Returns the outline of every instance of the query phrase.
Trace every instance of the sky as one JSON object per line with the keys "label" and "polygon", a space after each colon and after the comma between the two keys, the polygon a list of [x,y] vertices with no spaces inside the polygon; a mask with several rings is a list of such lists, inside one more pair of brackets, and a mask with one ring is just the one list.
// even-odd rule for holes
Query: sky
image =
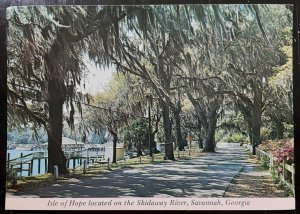
{"label": "sky", "polygon": [[83,89],[83,92],[93,94],[99,91],[99,92],[104,91],[104,90],[108,84],[112,77],[113,71],[114,73],[115,68],[116,67],[112,66],[109,68],[104,68],[96,67],[96,65],[92,62],[87,59],[86,60],[86,64],[88,72],[88,74],[86,78],[85,79],[85,89]]}

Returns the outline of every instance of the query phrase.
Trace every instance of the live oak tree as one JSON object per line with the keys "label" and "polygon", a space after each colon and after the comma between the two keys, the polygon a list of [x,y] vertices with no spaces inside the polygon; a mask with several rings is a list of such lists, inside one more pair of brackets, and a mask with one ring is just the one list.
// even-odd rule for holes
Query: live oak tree
{"label": "live oak tree", "polygon": [[[170,43],[169,35],[162,30],[163,26],[157,26],[159,21],[165,22],[165,19],[159,20],[163,14],[162,12],[155,17],[153,7],[144,6],[146,7],[140,8],[141,15],[136,22],[131,22],[130,29],[133,29],[128,36],[128,28],[123,34],[124,40],[120,41],[120,45],[124,60],[122,60],[117,56],[111,56],[114,62],[120,70],[136,75],[145,81],[145,85],[152,88],[159,102],[162,109],[162,114],[165,139],[165,158],[167,159],[174,160],[172,137],[171,118],[170,116],[171,96],[172,67],[167,62],[166,55],[170,56],[175,51]],[[138,25],[143,24],[142,20],[147,23],[144,29]],[[159,7],[160,10],[165,10],[165,7]]]}
{"label": "live oak tree", "polygon": [[131,143],[136,143],[136,141],[130,140],[131,136],[136,137],[136,135],[132,129],[134,129],[133,127],[140,129],[140,124],[142,127],[147,120],[147,129],[141,129],[143,133],[142,136],[147,136],[147,140],[143,143],[149,152],[151,157],[153,152],[156,153],[158,152],[155,141],[155,137],[158,132],[158,127],[161,120],[162,115],[160,111],[159,99],[153,95],[155,95],[152,89],[148,87],[144,80],[138,76],[126,72],[125,76],[127,81],[127,86],[130,90],[128,96],[126,97],[127,107],[130,111],[130,116],[129,126],[124,126],[124,141],[126,134],[127,141],[130,148]]}
{"label": "live oak tree", "polygon": [[[141,88],[137,87],[138,82],[138,78],[130,77],[130,75],[124,75],[121,73],[118,74],[114,72],[113,77],[109,82],[106,90],[99,92],[92,96],[91,103],[90,105],[86,105],[83,116],[84,120],[83,123],[86,124],[86,132],[97,132],[105,129],[113,137],[113,158],[112,162],[116,164],[116,144],[122,139],[126,145],[124,147],[130,147],[133,143],[138,150],[138,155],[141,155],[141,145],[149,145],[149,128],[147,120],[145,116],[145,108],[148,102],[148,98],[145,97],[144,92]],[[160,119],[160,115],[156,113],[153,113],[151,126],[150,127],[150,144],[151,148],[154,148],[153,142],[155,134],[157,133],[157,126]]]}
{"label": "live oak tree", "polygon": [[124,129],[124,140],[125,146],[127,150],[132,150],[135,148],[137,152],[137,157],[143,156],[143,152],[145,148],[148,148],[148,137],[149,135],[148,122],[146,118],[137,118],[129,123]]}
{"label": "live oak tree", "polygon": [[[198,138],[199,148],[202,149],[203,149],[203,132],[201,122],[201,120],[194,108],[193,104],[191,102],[188,98],[184,98],[183,100],[182,107],[182,118],[183,122],[182,122],[186,135],[189,132],[195,133],[195,135],[193,139],[196,137]],[[187,146],[187,141],[185,141],[183,146]]]}
{"label": "live oak tree", "polygon": [[116,164],[116,148],[119,141],[119,137],[121,129],[124,125],[128,123],[128,119],[131,117],[130,112],[131,107],[128,107],[128,103],[126,97],[130,96],[129,93],[129,88],[123,75],[118,75],[117,73],[113,73],[112,78],[109,82],[107,88],[101,92],[98,92],[91,97],[91,103],[86,105],[85,106],[83,115],[84,121],[82,121],[86,126],[86,132],[90,132],[99,133],[105,129],[112,137],[113,141],[113,158],[112,162]]}
{"label": "live oak tree", "polygon": [[[173,60],[172,62],[181,72],[175,75],[179,80],[180,78],[184,86],[183,91],[190,100],[194,107],[198,119],[197,123],[198,129],[198,133],[204,134],[200,137],[200,142],[203,138],[203,152],[214,152],[215,143],[215,139],[214,139],[219,107],[222,103],[223,95],[215,94],[215,90],[218,90],[221,85],[220,78],[223,63],[222,50],[223,44],[218,43],[214,38],[220,37],[224,33],[224,29],[216,30],[216,23],[211,22],[211,17],[213,20],[219,17],[219,7],[210,7],[204,8],[206,12],[212,11],[206,17],[201,19],[202,23],[200,27],[195,24],[194,28],[191,23],[187,28],[178,28],[178,30],[185,34],[186,39],[182,42],[177,37],[174,41],[176,49],[180,51],[180,60]],[[202,33],[205,28],[206,32]],[[193,28],[192,32],[189,28]]]}
{"label": "live oak tree", "polygon": [[[283,36],[282,31],[284,27],[292,24],[288,21],[289,11],[282,6],[270,6],[258,14],[257,12],[258,8],[253,6],[250,16],[244,16],[240,23],[240,31],[235,40],[231,42],[227,49],[227,70],[228,74],[223,78],[227,82],[227,86],[228,91],[223,92],[235,97],[236,106],[243,114],[248,123],[250,140],[253,146],[253,153],[255,153],[255,148],[260,142],[260,131],[262,123],[262,116],[265,110],[271,103],[271,89],[268,83],[271,76],[274,75],[273,67],[282,64],[283,53],[280,49],[283,42]],[[274,20],[274,13],[278,14]],[[278,16],[281,17],[279,22]],[[264,24],[261,23],[264,19]]]}
{"label": "live oak tree", "polygon": [[[237,108],[243,113],[245,118],[248,122],[250,139],[254,147],[259,143],[261,120],[262,113],[269,104],[270,100],[270,88],[268,85],[268,79],[272,74],[272,67],[280,64],[280,59],[282,54],[279,48],[282,44],[282,40],[283,36],[280,32],[284,26],[291,24],[288,20],[289,12],[284,6],[274,7],[251,5],[221,5],[223,6],[202,7],[200,11],[208,13],[207,17],[202,15],[200,25],[187,24],[188,27],[181,27],[179,31],[187,38],[183,44],[179,38],[175,41],[176,47],[182,54],[183,58],[183,63],[177,60],[175,64],[182,69],[179,78],[189,81],[187,95],[191,100],[201,119],[203,129],[212,136],[214,135],[215,125],[209,130],[205,128],[207,121],[205,108],[209,109],[210,115],[217,115],[216,112],[222,101],[222,94],[232,96]],[[190,92],[191,88],[198,90],[202,104],[195,99]],[[277,16],[273,15],[280,8],[279,16],[283,19],[281,23],[278,22]],[[210,147],[209,151],[213,151],[213,138],[210,137],[209,143]],[[191,16],[190,18],[195,24],[197,16]],[[216,124],[217,118],[213,119],[211,124]],[[213,108],[208,107],[211,99]],[[205,33],[201,33],[203,29],[207,29]],[[207,104],[202,102],[206,100]],[[215,103],[218,98],[219,102]],[[189,32],[188,28],[192,28]],[[191,87],[194,83],[195,87]]]}
{"label": "live oak tree", "polygon": [[[59,6],[53,7],[37,6],[9,8],[7,17],[8,23],[8,111],[9,125],[15,126],[21,122],[25,124],[29,122],[36,128],[43,125],[48,135],[49,171],[53,173],[53,166],[58,165],[61,173],[66,173],[66,160],[61,148],[63,116],[73,128],[75,111],[82,112],[82,101],[88,102],[90,97],[78,92],[78,85],[84,84],[85,65],[83,60],[87,56],[98,65],[103,67],[115,64],[117,70],[135,75],[138,79],[141,88],[138,93],[148,88],[150,95],[155,98],[162,112],[163,124],[166,147],[166,159],[174,160],[172,137],[172,117],[175,117],[177,139],[180,139],[181,123],[180,117],[182,97],[184,93],[193,104],[198,121],[198,128],[204,140],[204,151],[213,151],[216,125],[223,99],[232,99],[248,123],[250,139],[255,147],[259,141],[262,114],[267,111],[269,117],[285,121],[284,114],[280,109],[285,105],[272,105],[276,97],[290,101],[289,81],[284,81],[284,91],[273,79],[281,80],[280,75],[276,75],[275,67],[285,66],[287,58],[282,47],[287,44],[282,38],[287,34],[282,30],[291,23],[289,10],[281,6],[235,5],[139,5],[135,6]],[[124,108],[129,103],[116,105],[111,101],[102,103],[108,113],[99,125],[107,124],[110,119],[119,118],[123,112],[115,108]],[[145,105],[133,103],[131,113]],[[64,106],[68,107],[69,114],[63,114]],[[121,124],[113,124],[109,124],[116,127]],[[111,128],[115,134],[116,128]],[[291,110],[289,103],[286,107]]]}
{"label": "live oak tree", "polygon": [[287,37],[286,38],[286,45],[281,48],[285,55],[287,56],[282,59],[287,63],[273,67],[274,73],[269,79],[269,83],[271,90],[270,100],[269,104],[266,108],[266,121],[271,124],[272,132],[273,137],[277,139],[283,139],[284,137],[285,125],[293,125],[293,108],[292,93],[293,89],[292,82],[292,51],[290,33],[291,32],[289,28],[286,28]]}
{"label": "live oak tree", "polygon": [[70,105],[69,123],[72,124],[75,110],[73,103],[73,99],[77,96],[76,90],[76,86],[82,83],[82,75],[84,64],[82,59],[85,50],[91,48],[96,40],[102,41],[103,45],[98,48],[98,55],[102,57],[97,59],[106,61],[105,57],[109,51],[113,50],[111,42],[114,40],[111,33],[112,26],[124,17],[124,15],[117,16],[117,13],[113,13],[110,7],[92,6],[94,7],[72,6],[65,7],[61,6],[52,7],[40,6],[29,6],[27,7],[13,7],[9,8],[7,17],[8,23],[8,56],[9,60],[8,65],[8,93],[9,117],[14,119],[19,118],[24,123],[32,121],[35,127],[40,124],[47,130],[48,136],[48,140],[49,172],[53,172],[53,166],[58,165],[60,174],[66,173],[66,159],[61,148],[62,139],[63,109],[64,104]]}
{"label": "live oak tree", "polygon": [[[180,88],[175,86],[176,92],[175,90],[175,95],[173,95],[173,100],[171,108],[174,116],[173,115],[174,120],[176,139],[176,146],[177,146],[179,151],[180,151],[184,150],[185,142],[184,137],[185,137],[183,133],[182,132],[182,125],[183,121],[182,114],[182,103],[183,95]],[[178,86],[179,84],[179,80],[176,85]]]}
{"label": "live oak tree", "polygon": [[[123,35],[120,44],[122,58],[115,56],[111,56],[115,64],[124,71],[137,75],[146,81],[149,87],[153,88],[160,101],[162,110],[166,145],[166,159],[174,159],[172,144],[172,139],[170,116],[170,107],[172,107],[176,115],[179,109],[172,102],[172,97],[171,95],[173,86],[178,81],[174,81],[177,72],[180,72],[182,60],[178,54],[178,47],[185,43],[191,43],[190,38],[194,31],[192,24],[195,20],[202,24],[200,31],[204,31],[208,29],[213,21],[207,24],[207,20],[216,19],[222,24],[222,32],[225,31],[219,7],[217,6],[189,6],[182,5],[178,6],[147,6],[140,8],[140,13],[136,21],[130,22],[130,26]],[[199,18],[198,21],[190,15],[190,12]],[[215,24],[212,29],[218,29]],[[206,39],[211,35],[206,35]],[[185,60],[187,60],[187,56],[184,56]],[[178,129],[176,133],[180,133]],[[205,44],[208,48],[208,43]]]}

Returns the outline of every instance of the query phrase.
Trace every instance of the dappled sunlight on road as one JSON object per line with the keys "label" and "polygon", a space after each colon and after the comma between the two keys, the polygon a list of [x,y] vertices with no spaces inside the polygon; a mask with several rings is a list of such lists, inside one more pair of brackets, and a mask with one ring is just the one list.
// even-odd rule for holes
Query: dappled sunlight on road
{"label": "dappled sunlight on road", "polygon": [[222,197],[225,190],[234,176],[238,173],[244,163],[244,150],[240,147],[230,147],[221,145],[217,148],[217,152],[205,154],[196,159],[175,161],[158,164],[150,165],[144,167],[131,169],[123,169],[119,171],[112,172],[108,172],[98,176],[83,178],[77,182],[56,184],[51,186],[33,190],[24,194],[19,194],[19,196],[24,197],[35,195],[39,197]]}

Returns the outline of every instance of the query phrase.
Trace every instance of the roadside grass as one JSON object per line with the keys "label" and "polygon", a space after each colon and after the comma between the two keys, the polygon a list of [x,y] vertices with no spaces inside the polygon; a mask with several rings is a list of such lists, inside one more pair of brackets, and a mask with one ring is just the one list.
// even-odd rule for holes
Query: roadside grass
{"label": "roadside grass", "polygon": [[53,175],[49,173],[45,174],[39,175],[34,176],[22,177],[18,177],[17,179],[17,183],[14,187],[11,180],[7,180],[6,183],[6,191],[8,192],[12,192],[25,191],[33,188],[37,188],[50,185],[57,182],[53,179]]}
{"label": "roadside grass", "polygon": [[[164,152],[154,154],[154,160],[148,155],[140,157],[131,158],[126,160],[126,165],[123,160],[117,161],[117,163],[111,163],[108,168],[108,163],[95,163],[87,167],[85,174],[82,169],[84,168],[80,167],[73,169],[68,170],[69,173],[55,180],[52,174],[46,174],[33,176],[19,177],[17,179],[17,184],[13,186],[13,182],[10,180],[6,180],[6,191],[15,193],[38,188],[51,185],[51,184],[70,181],[73,179],[78,179],[86,177],[96,176],[100,176],[104,174],[104,173],[116,171],[123,169],[130,168],[140,168],[145,166],[158,164],[166,162],[170,162],[170,160],[164,160]],[[199,157],[201,154],[201,149],[195,146],[191,148],[191,151],[174,151],[174,156],[176,161],[181,161],[188,160]]]}
{"label": "roadside grass", "polygon": [[[280,179],[276,174],[274,167],[273,167],[271,171],[272,181],[273,183],[277,185],[278,188],[283,189],[288,196],[289,197],[293,197],[294,195],[293,191],[292,191],[288,185],[284,184],[284,182],[280,180]],[[265,159],[262,158],[261,160],[256,159],[256,163],[260,164],[259,165],[258,170],[261,171],[269,170],[269,161]]]}

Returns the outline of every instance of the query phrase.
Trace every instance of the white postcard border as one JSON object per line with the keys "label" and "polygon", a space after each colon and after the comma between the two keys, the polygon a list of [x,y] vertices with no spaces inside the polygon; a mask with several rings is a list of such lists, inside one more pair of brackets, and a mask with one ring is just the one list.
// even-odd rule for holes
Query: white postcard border
{"label": "white postcard border", "polygon": [[5,210],[295,210],[295,198],[6,198],[5,205]]}

